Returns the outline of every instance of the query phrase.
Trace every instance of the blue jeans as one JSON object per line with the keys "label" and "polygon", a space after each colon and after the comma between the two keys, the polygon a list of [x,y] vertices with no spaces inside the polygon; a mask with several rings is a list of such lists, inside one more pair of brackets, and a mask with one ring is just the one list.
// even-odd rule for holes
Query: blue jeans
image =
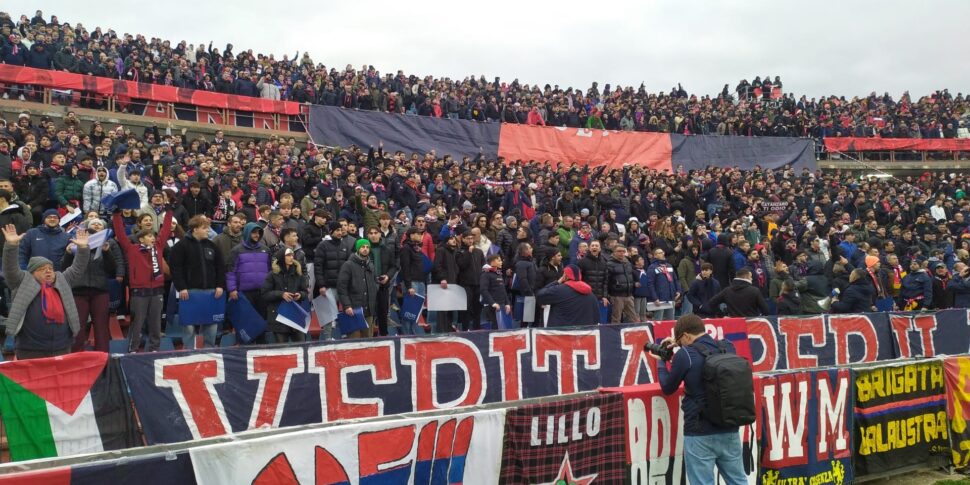
{"label": "blue jeans", "polygon": [[675,320],[675,308],[666,308],[668,309],[656,310],[653,311],[653,316],[652,320],[657,321],[664,321]]}
{"label": "blue jeans", "polygon": [[684,436],[685,466],[689,483],[693,485],[706,485],[715,483],[714,467],[715,463],[721,478],[727,485],[746,485],[748,481],[743,468],[742,447],[739,434],[735,432],[700,436]]}
{"label": "blue jeans", "polygon": [[200,334],[203,336],[204,347],[215,347],[216,343],[216,337],[220,324],[197,325],[182,326],[183,336],[183,345],[187,348],[195,349],[195,343],[196,326],[201,328]]}

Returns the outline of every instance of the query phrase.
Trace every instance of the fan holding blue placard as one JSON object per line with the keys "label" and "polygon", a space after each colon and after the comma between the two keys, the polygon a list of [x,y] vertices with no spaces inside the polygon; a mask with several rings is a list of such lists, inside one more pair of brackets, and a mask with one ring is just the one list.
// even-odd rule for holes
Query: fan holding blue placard
{"label": "fan holding blue placard", "polygon": [[296,342],[305,342],[309,325],[308,296],[307,292],[308,280],[303,267],[296,259],[293,249],[287,248],[272,262],[272,272],[267,276],[262,289],[263,298],[267,306],[267,319],[269,330],[273,332],[277,343]]}

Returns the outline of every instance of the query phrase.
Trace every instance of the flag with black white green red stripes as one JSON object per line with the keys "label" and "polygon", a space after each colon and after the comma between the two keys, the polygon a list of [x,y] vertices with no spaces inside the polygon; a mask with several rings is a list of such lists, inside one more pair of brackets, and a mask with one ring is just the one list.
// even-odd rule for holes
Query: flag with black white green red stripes
{"label": "flag with black white green red stripes", "polygon": [[126,448],[138,445],[132,410],[126,394],[123,378],[117,360],[109,360],[108,354],[100,352],[81,352],[57,357],[7,362],[0,364],[0,416],[3,422],[12,460],[17,461],[51,457],[58,457]]}

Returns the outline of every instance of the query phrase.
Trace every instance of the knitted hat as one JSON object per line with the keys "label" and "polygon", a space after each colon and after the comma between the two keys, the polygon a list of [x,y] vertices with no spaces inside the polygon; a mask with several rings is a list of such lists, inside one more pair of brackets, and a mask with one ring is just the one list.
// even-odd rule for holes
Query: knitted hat
{"label": "knitted hat", "polygon": [[513,216],[510,215],[505,218],[505,224],[511,226],[511,225],[516,223],[517,221],[517,219]]}
{"label": "knitted hat", "polygon": [[53,266],[53,263],[49,259],[38,256],[30,258],[26,268],[27,272],[32,273],[38,270],[47,265]]}
{"label": "knitted hat", "polygon": [[43,219],[45,219],[52,216],[56,217],[60,220],[60,215],[56,209],[49,209],[43,212]]}
{"label": "knitted hat", "polygon": [[355,243],[354,247],[354,251],[357,252],[361,247],[365,246],[369,247],[371,246],[371,242],[367,239],[358,239]]}
{"label": "knitted hat", "polygon": [[879,263],[879,258],[875,256],[869,255],[870,256],[866,256],[865,261],[866,268],[871,268],[874,266]]}

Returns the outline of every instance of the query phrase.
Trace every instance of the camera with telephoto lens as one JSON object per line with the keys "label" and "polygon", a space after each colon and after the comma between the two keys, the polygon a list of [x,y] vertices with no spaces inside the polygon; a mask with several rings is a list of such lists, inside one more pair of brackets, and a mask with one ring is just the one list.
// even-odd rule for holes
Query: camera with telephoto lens
{"label": "camera with telephoto lens", "polygon": [[651,353],[657,356],[664,361],[669,361],[673,358],[674,352],[673,348],[662,344],[656,343],[649,343],[644,344],[643,350]]}

